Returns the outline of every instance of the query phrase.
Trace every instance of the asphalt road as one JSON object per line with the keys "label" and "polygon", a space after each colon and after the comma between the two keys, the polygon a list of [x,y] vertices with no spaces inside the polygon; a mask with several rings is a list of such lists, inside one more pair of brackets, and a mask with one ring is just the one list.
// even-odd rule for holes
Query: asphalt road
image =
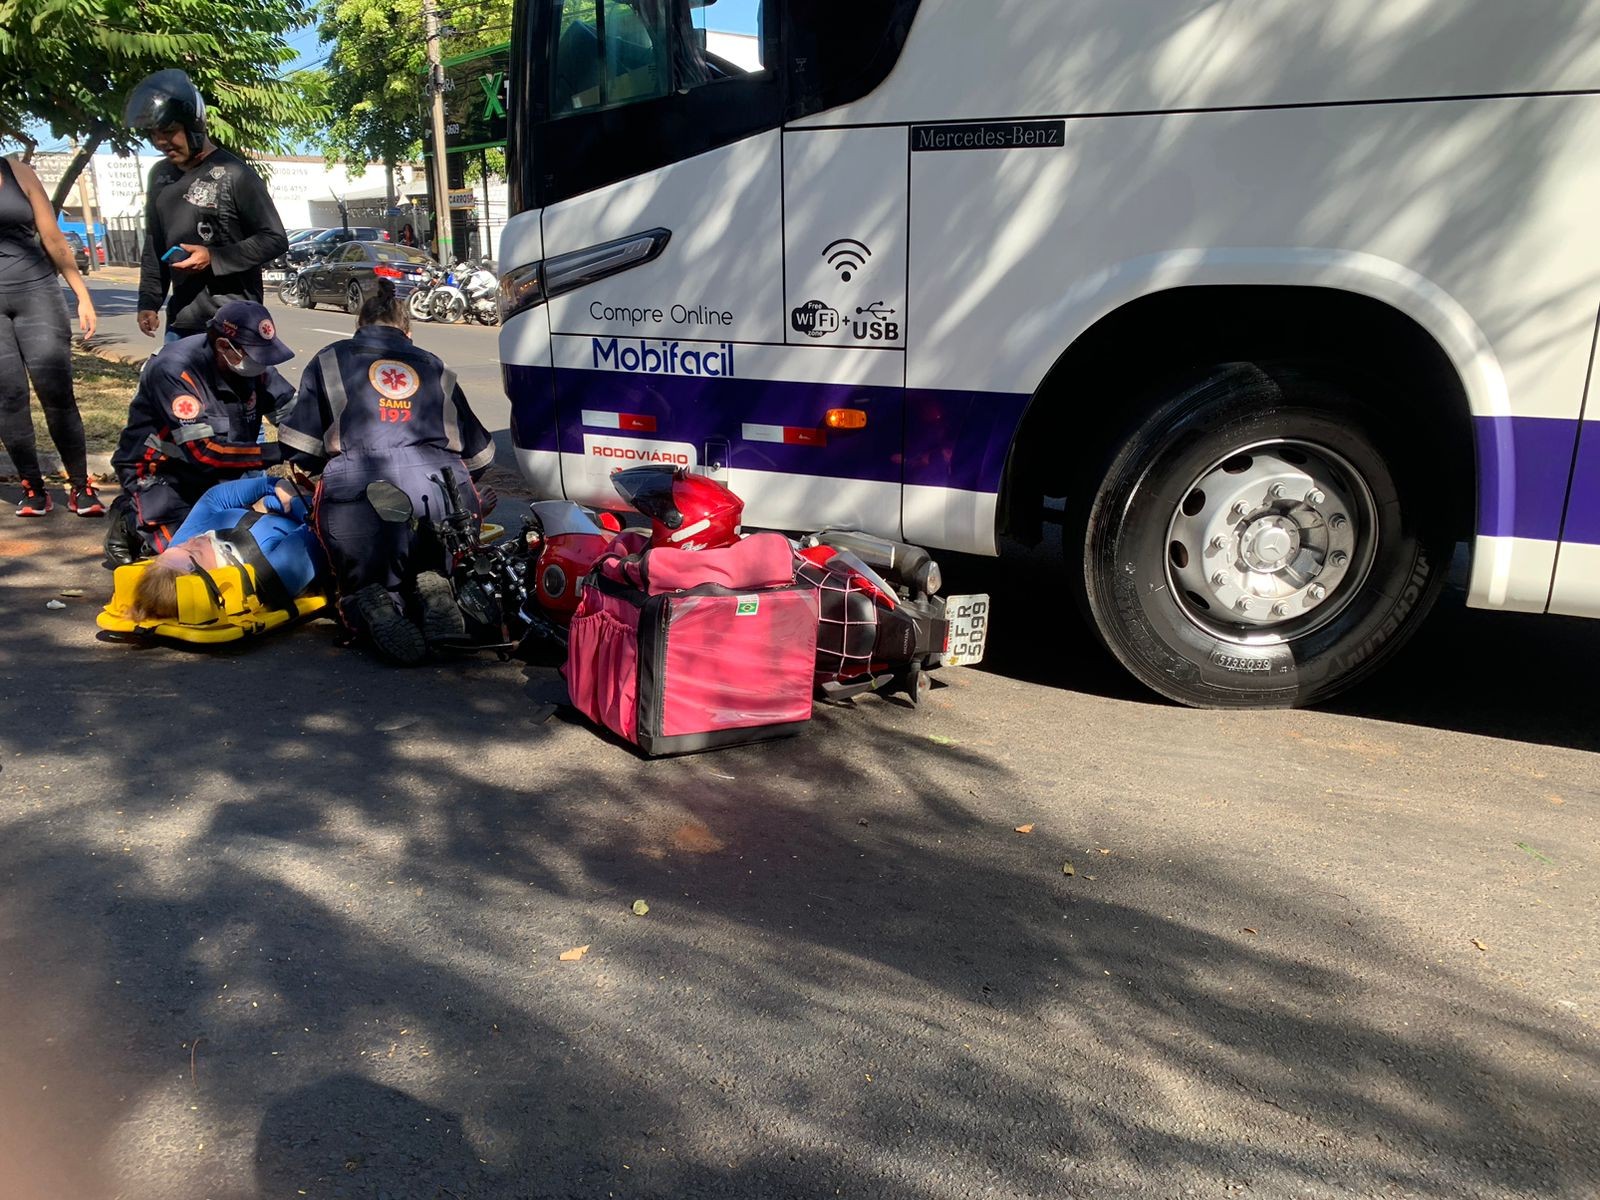
{"label": "asphalt road", "polygon": [[[1469,612],[1452,593],[1419,639],[1363,690],[1317,713],[1212,713],[1175,709],[1138,690],[1080,630],[1050,552],[946,561],[950,589],[992,591],[997,623],[984,667],[950,672],[921,711],[879,697],[818,711],[808,734],[789,743],[646,763],[581,724],[552,665],[466,659],[398,672],[344,648],[321,621],[231,653],[132,648],[96,641],[92,617],[108,589],[95,524],[57,514],[0,531],[0,1181],[18,1200],[276,1200],[281,1196],[511,1200],[526,1197],[1306,1197],[1592,1197],[1600,1193],[1600,735],[1592,696],[1597,623]],[[490,428],[505,428],[492,330],[421,327],[417,338],[456,365]],[[352,324],[332,310],[279,315],[299,362]],[[131,291],[96,283],[109,337],[133,340]]]}
{"label": "asphalt road", "polygon": [[93,524],[57,515],[1,530],[0,897],[0,1191],[19,1200],[274,1200],[284,1198],[759,1197],[1573,1197],[1600,1193],[1599,740],[1591,695],[1600,626],[1556,619],[1499,618],[1449,605],[1393,667],[1334,712],[1224,713],[1175,710],[1128,685],[1061,610],[1058,571],[1041,558],[951,565],[956,584],[995,590],[996,640],[984,669],[953,671],[920,712],[877,698],[819,711],[805,737],[764,747],[645,763],[578,722],[551,667],[468,659],[399,672],[339,646],[322,622],[232,654],[133,649],[95,641],[92,616],[106,590]]}

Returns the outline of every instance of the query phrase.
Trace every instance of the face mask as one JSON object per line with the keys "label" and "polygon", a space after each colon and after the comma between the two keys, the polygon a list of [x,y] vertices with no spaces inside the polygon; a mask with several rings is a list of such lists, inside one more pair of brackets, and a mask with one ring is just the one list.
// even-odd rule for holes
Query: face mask
{"label": "face mask", "polygon": [[265,364],[258,363],[247,355],[228,339],[222,339],[217,342],[217,348],[225,366],[231,372],[244,378],[254,378],[263,374],[267,368]]}

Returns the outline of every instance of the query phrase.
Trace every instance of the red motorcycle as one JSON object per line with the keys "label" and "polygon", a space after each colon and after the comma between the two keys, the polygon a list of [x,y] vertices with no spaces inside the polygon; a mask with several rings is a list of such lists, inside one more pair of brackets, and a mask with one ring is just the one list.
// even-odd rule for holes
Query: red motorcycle
{"label": "red motorcycle", "polygon": [[[932,685],[927,673],[943,665],[952,638],[944,600],[937,595],[942,583],[938,565],[924,549],[854,531],[826,530],[803,537],[797,547],[796,579],[817,588],[819,628],[816,687],[823,700],[841,701],[869,691],[905,694],[917,705]],[[739,538],[743,504],[737,496],[714,480],[679,469],[636,467],[617,472],[611,480],[623,499],[652,522],[649,545],[702,549],[729,545]]]}

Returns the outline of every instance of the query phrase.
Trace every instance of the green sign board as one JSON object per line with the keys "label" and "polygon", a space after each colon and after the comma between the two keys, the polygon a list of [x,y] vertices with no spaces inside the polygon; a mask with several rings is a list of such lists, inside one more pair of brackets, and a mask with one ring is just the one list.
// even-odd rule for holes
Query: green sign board
{"label": "green sign board", "polygon": [[510,46],[508,44],[444,60],[445,137],[447,152],[504,146],[506,142],[510,94]]}

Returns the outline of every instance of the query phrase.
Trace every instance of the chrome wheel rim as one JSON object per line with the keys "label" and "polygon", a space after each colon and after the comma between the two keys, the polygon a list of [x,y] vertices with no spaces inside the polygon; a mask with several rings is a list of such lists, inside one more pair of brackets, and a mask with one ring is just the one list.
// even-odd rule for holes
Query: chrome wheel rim
{"label": "chrome wheel rim", "polygon": [[1214,637],[1240,645],[1280,644],[1301,638],[1332,621],[1361,590],[1377,552],[1377,511],[1370,487],[1348,460],[1326,447],[1305,440],[1277,439],[1246,445],[1213,462],[1184,489],[1168,526],[1165,554],[1167,582],[1177,606],[1191,623]]}

